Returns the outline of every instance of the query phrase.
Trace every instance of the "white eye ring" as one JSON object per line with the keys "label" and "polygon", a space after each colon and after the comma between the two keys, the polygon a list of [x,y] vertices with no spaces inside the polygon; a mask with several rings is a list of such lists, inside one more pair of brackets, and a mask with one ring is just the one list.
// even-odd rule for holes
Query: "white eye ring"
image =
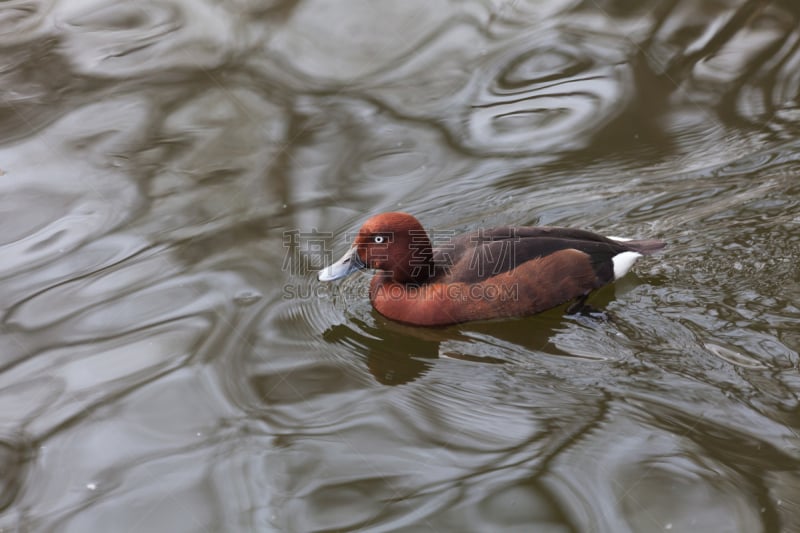
{"label": "white eye ring", "polygon": [[376,235],[374,238],[374,242],[378,244],[384,243],[385,239],[384,237],[380,235]]}

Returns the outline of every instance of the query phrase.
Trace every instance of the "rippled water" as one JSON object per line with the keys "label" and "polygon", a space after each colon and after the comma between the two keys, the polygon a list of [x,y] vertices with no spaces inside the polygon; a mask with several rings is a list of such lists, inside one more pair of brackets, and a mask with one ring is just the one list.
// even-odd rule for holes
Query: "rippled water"
{"label": "rippled water", "polygon": [[[294,2],[171,0],[156,2],[11,0],[0,9],[0,302],[0,531],[484,531],[713,532],[800,531],[800,38],[800,9],[795,1],[513,1]],[[346,237],[371,213],[407,209],[434,230],[468,230],[507,223],[570,225],[614,235],[664,238],[671,246],[592,299],[613,317],[607,321],[565,317],[561,308],[535,317],[429,329],[401,326],[374,313],[366,298],[367,275],[332,286],[317,283],[314,268],[346,249]]]}

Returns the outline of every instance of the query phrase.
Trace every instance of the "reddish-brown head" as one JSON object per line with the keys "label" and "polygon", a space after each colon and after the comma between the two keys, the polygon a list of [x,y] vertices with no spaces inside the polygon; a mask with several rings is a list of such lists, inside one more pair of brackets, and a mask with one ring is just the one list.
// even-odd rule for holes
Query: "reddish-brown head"
{"label": "reddish-brown head", "polygon": [[427,233],[418,220],[410,214],[399,212],[391,212],[377,215],[367,220],[360,229],[354,243],[360,260],[369,268],[391,272],[394,281],[402,283],[423,281],[431,274],[432,256],[431,243]]}
{"label": "reddish-brown head", "polygon": [[339,261],[320,272],[319,279],[326,281],[342,277],[359,268],[369,268],[391,272],[393,280],[401,283],[422,282],[432,274],[432,252],[430,240],[425,230],[416,218],[406,213],[398,212],[391,212],[377,215],[367,220],[360,229],[350,251]]}

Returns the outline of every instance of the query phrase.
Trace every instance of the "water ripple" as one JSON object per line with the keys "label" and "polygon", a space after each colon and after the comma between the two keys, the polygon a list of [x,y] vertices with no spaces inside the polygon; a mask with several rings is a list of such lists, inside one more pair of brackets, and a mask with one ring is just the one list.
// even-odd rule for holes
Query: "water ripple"
{"label": "water ripple", "polygon": [[476,73],[483,86],[473,98],[470,112],[450,127],[466,124],[466,130],[456,133],[470,149],[483,153],[522,154],[562,152],[585,147],[593,135],[625,110],[626,96],[632,89],[630,72],[621,63],[621,43],[613,43],[606,49],[597,46],[587,47],[567,34],[545,34],[507,45],[498,52],[483,59]]}
{"label": "water ripple", "polygon": [[[26,31],[24,42],[10,44],[4,47],[4,64],[0,71],[0,83],[4,87],[0,103],[0,119],[4,125],[0,132],[0,141],[6,142],[29,136],[59,116],[68,103],[66,97],[77,84],[69,75],[68,59],[62,55],[53,39],[32,40]],[[0,34],[0,44],[10,38],[9,34]],[[8,12],[9,7],[4,4],[0,17]],[[14,35],[18,40],[20,35]],[[4,29],[8,26],[0,25]]]}
{"label": "water ripple", "polygon": [[26,443],[19,442],[19,438],[0,433],[0,478],[0,512],[5,512],[16,497],[18,492],[22,490],[25,474],[25,470],[31,455],[31,451]]}
{"label": "water ripple", "polygon": [[[120,214],[115,207],[99,199],[64,197],[45,192],[35,194],[46,203],[52,203],[56,210],[61,211],[60,216],[41,224],[32,215],[28,221],[22,220],[19,230],[26,229],[29,233],[1,246],[0,250],[5,259],[0,267],[0,277],[8,276],[23,269],[33,269],[64,255],[68,251],[73,251],[93,236],[118,220]],[[25,221],[30,224],[29,228],[24,228]]]}
{"label": "water ripple", "polygon": [[102,77],[124,77],[143,74],[149,71],[167,72],[171,68],[213,68],[226,57],[229,49],[228,37],[236,34],[234,19],[220,15],[225,12],[223,7],[209,3],[177,0],[131,4],[122,4],[114,0],[97,0],[94,5],[59,3],[55,14],[63,22],[64,46],[73,63],[73,69],[86,75]]}
{"label": "water ripple", "polygon": [[17,44],[21,41],[30,42],[32,38],[38,37],[40,33],[44,33],[46,26],[42,23],[54,2],[50,0],[11,0],[5,2],[0,13],[0,41],[4,45]]}
{"label": "water ripple", "polygon": [[[192,349],[210,326],[209,322],[200,318],[188,318],[141,329],[106,341],[57,347],[35,354],[0,376],[0,390],[14,383],[18,390],[24,388],[29,399],[39,398],[40,402],[30,405],[25,409],[35,411],[39,416],[31,417],[28,427],[37,438],[42,438],[69,422],[75,422],[88,415],[88,410],[104,404],[109,400],[185,363],[192,355]],[[46,372],[49,377],[45,382],[39,376]]]}

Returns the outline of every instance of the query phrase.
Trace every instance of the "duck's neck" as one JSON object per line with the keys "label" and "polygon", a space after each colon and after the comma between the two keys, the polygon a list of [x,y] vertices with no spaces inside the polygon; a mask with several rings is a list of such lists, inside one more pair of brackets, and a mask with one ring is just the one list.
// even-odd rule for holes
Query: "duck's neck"
{"label": "duck's neck", "polygon": [[418,284],[423,283],[434,276],[434,265],[432,248],[427,235],[416,238],[408,245],[409,253],[403,263],[401,268],[395,268],[391,277],[392,281],[404,284]]}

